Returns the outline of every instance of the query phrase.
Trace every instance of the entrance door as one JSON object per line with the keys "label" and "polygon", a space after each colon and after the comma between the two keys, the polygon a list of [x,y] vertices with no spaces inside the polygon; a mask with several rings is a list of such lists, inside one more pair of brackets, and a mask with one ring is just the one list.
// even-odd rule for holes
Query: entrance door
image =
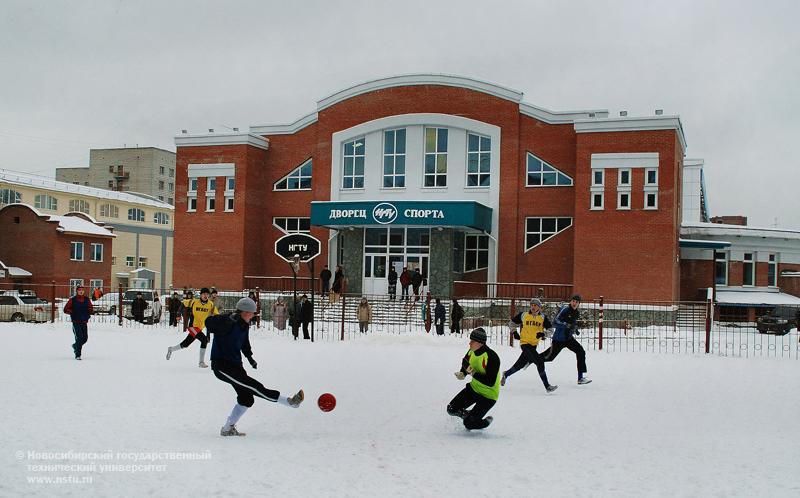
{"label": "entrance door", "polygon": [[388,279],[387,258],[383,255],[365,255],[364,262],[363,294],[369,295],[372,294],[386,294],[388,291]]}
{"label": "entrance door", "polygon": [[427,283],[428,275],[428,265],[429,255],[406,255],[406,266],[408,267],[409,271],[413,273],[418,267],[423,278],[423,286]]}

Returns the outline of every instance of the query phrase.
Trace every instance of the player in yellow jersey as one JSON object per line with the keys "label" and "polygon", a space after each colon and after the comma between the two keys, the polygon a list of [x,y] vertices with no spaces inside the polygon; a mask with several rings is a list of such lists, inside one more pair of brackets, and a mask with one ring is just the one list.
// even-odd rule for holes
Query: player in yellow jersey
{"label": "player in yellow jersey", "polygon": [[192,326],[187,328],[187,337],[178,345],[169,347],[167,352],[166,359],[169,360],[173,352],[186,348],[196,339],[200,341],[199,362],[198,366],[203,369],[208,367],[204,360],[207,347],[210,338],[203,331],[206,319],[210,316],[218,315],[219,311],[214,304],[209,298],[209,288],[202,288],[200,292],[200,299],[189,302],[189,313],[193,318]]}
{"label": "player in yellow jersey", "polygon": [[501,385],[505,385],[507,378],[530,364],[535,364],[545,388],[549,392],[556,390],[558,386],[549,384],[545,370],[545,359],[543,355],[537,352],[537,345],[546,335],[544,331],[551,328],[550,320],[541,312],[542,304],[539,299],[531,299],[529,311],[521,312],[511,319],[513,323],[521,325],[520,337],[521,353],[518,359],[511,368],[503,373],[501,379]]}

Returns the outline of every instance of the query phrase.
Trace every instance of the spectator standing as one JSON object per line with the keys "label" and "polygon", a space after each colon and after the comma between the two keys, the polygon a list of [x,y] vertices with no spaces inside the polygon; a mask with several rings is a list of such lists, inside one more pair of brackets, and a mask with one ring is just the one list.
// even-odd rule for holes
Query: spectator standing
{"label": "spectator standing", "polygon": [[330,288],[330,280],[332,275],[328,265],[324,265],[324,267],[319,276],[321,283],[321,294],[323,297],[328,295]]}
{"label": "spectator standing", "polygon": [[450,317],[451,333],[461,333],[461,321],[464,316],[464,310],[455,298],[453,300]]}
{"label": "spectator standing", "polygon": [[396,288],[398,279],[398,275],[393,265],[391,265],[389,270],[388,277],[388,292],[390,300],[396,300]]}
{"label": "spectator standing", "polygon": [[279,296],[276,301],[271,308],[271,314],[273,322],[273,326],[278,330],[282,331],[286,329],[287,311],[287,307],[282,297]]}
{"label": "spectator standing", "polygon": [[440,299],[436,297],[436,303],[434,309],[434,322],[436,330],[437,335],[444,335],[444,325],[446,316],[446,310]]}
{"label": "spectator standing", "polygon": [[364,333],[368,332],[368,327],[372,320],[372,311],[371,307],[368,302],[366,297],[362,297],[357,310],[357,317],[359,324],[360,332]]}
{"label": "spectator standing", "polygon": [[420,288],[423,282],[423,278],[420,272],[420,268],[416,268],[411,276],[411,283],[415,297],[415,301],[418,301],[420,298],[419,294],[420,292]]}
{"label": "spectator standing", "polygon": [[401,298],[407,301],[409,298],[409,287],[412,281],[410,271],[409,273],[408,267],[404,267],[402,272],[399,278],[401,286]]}
{"label": "spectator standing", "polygon": [[137,322],[144,322],[144,312],[148,305],[146,301],[143,298],[143,294],[140,292],[136,292],[136,298],[132,302],[131,307],[131,311],[134,318]]}

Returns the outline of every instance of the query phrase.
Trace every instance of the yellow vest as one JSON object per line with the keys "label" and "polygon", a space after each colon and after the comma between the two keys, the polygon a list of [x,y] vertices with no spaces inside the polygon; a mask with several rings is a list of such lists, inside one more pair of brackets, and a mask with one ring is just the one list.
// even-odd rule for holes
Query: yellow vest
{"label": "yellow vest", "polygon": [[544,314],[533,315],[528,311],[523,314],[521,318],[522,320],[522,326],[520,334],[520,340],[521,344],[527,344],[535,346],[539,343],[540,339],[536,337],[537,334],[544,331]]}
{"label": "yellow vest", "polygon": [[203,330],[205,321],[209,316],[220,314],[210,299],[205,303],[198,299],[197,298],[191,306],[193,317],[193,326]]}
{"label": "yellow vest", "polygon": [[[499,368],[498,371],[497,376],[493,385],[489,386],[480,382],[473,377],[470,383],[470,385],[475,392],[489,399],[497,400],[499,396],[500,383],[501,373]],[[476,355],[474,351],[469,350],[468,355],[468,361],[474,372],[482,374],[486,373],[486,367],[488,360],[488,353],[485,352],[480,355]]]}

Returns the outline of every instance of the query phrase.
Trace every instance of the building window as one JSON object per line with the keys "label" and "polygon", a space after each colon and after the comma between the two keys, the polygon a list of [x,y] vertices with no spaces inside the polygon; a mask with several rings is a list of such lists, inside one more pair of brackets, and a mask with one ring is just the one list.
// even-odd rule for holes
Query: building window
{"label": "building window", "polygon": [[605,170],[601,169],[592,169],[591,174],[591,185],[590,189],[591,191],[590,210],[604,210],[604,191],[605,187],[604,183],[605,177]]}
{"label": "building window", "polygon": [[69,201],[69,212],[81,212],[86,214],[90,214],[90,207],[88,201],[74,199]]}
{"label": "building window", "polygon": [[365,152],[365,140],[363,137],[344,144],[342,186],[343,189],[359,189],[364,188],[364,174]]}
{"label": "building window", "polygon": [[198,179],[196,178],[190,178],[189,181],[188,188],[188,192],[197,192],[198,186]]}
{"label": "building window", "polygon": [[658,168],[645,168],[644,203],[644,210],[654,210],[658,209]]}
{"label": "building window", "polygon": [[168,190],[169,192],[173,192],[174,190],[174,183],[170,182],[168,184]]}
{"label": "building window", "polygon": [[425,148],[424,187],[446,187],[447,183],[447,160],[448,130],[444,128],[425,128]]}
{"label": "building window", "polygon": [[631,169],[618,169],[618,187],[626,187],[630,188],[631,184]]}
{"label": "building window", "polygon": [[169,177],[173,177],[175,176],[175,172],[174,168],[169,168]]}
{"label": "building window", "polygon": [[312,172],[312,159],[308,159],[303,163],[275,183],[273,189],[277,191],[296,190],[311,190]]}
{"label": "building window", "polygon": [[170,221],[170,216],[168,213],[162,212],[155,212],[154,215],[154,223],[164,225],[168,225]]}
{"label": "building window", "polygon": [[645,186],[658,186],[658,170],[655,168],[646,168],[645,171]]}
{"label": "building window", "polygon": [[488,268],[489,250],[489,237],[485,235],[473,235],[469,234],[465,236],[464,261],[464,271],[467,272]]}
{"label": "building window", "polygon": [[141,222],[145,222],[145,214],[144,210],[136,208],[128,208],[128,214],[127,219],[131,221]]}
{"label": "building window", "polygon": [[658,199],[657,192],[645,192],[645,207],[643,208],[650,210],[657,209],[658,205],[657,200]]}
{"label": "building window", "polygon": [[227,212],[233,212],[234,210],[234,196],[230,195],[230,196],[226,195],[225,198],[225,204],[224,211]]}
{"label": "building window", "polygon": [[110,165],[108,168],[108,169],[110,173],[114,173],[115,171],[115,167],[114,165]]}
{"label": "building window", "polygon": [[56,210],[58,209],[58,205],[57,198],[44,194],[40,194],[35,196],[35,207],[39,209]]}
{"label": "building window", "polygon": [[206,210],[207,212],[211,212],[215,211],[215,204],[216,198],[212,196],[207,196],[206,199]]}
{"label": "building window", "polygon": [[490,187],[490,172],[491,142],[491,138],[468,133],[467,138],[468,149],[467,154],[467,187]]}
{"label": "building window", "polygon": [[164,197],[162,196],[158,196],[158,200],[160,201],[164,201]]}
{"label": "building window", "polygon": [[0,204],[7,204],[18,203],[22,202],[22,197],[20,193],[16,191],[10,189],[2,188],[0,191]]}
{"label": "building window", "polygon": [[158,189],[163,191],[165,186],[165,182],[160,180],[158,182]]}
{"label": "building window", "polygon": [[604,196],[603,192],[593,192],[591,195],[591,205],[590,209],[595,210],[600,210],[604,209]]}
{"label": "building window", "polygon": [[102,289],[103,285],[103,280],[99,279],[91,279],[90,282],[90,288],[93,289],[99,288]]}
{"label": "building window", "polygon": [[91,262],[103,262],[103,244],[99,243],[91,243]]}
{"label": "building window", "polygon": [[168,198],[167,199],[167,203],[171,205],[174,204],[174,198],[170,197]]}
{"label": "building window", "polygon": [[555,235],[565,230],[571,226],[572,222],[572,218],[567,217],[555,218],[534,217],[530,218],[526,218],[525,225],[526,234],[525,241],[525,251],[528,251]]}
{"label": "building window", "polygon": [[147,266],[147,262],[148,258],[144,257],[139,257],[138,260],[138,268],[146,268]]}
{"label": "building window", "polygon": [[116,265],[116,256],[112,256],[111,261],[112,266]]}
{"label": "building window", "polygon": [[215,195],[216,189],[216,178],[212,177],[208,177],[207,180],[206,195],[208,195],[212,191]]}
{"label": "building window", "polygon": [[715,285],[726,286],[728,285],[728,260],[726,252],[714,252],[715,268]]}
{"label": "building window", "polygon": [[[83,279],[71,279],[69,280],[70,290],[70,295],[75,295],[77,292],[77,287],[79,286],[83,286]],[[88,295],[89,293],[85,294]]]}
{"label": "building window", "polygon": [[755,276],[755,269],[754,253],[744,253],[743,260],[743,286],[754,286],[756,281]]}
{"label": "building window", "polygon": [[109,189],[113,189],[114,187],[114,181],[112,180],[108,180],[107,185]]}
{"label": "building window", "polygon": [[197,208],[197,198],[194,196],[189,196],[187,199],[187,211],[190,212],[195,212]]}
{"label": "building window", "polygon": [[225,191],[228,192],[233,192],[235,189],[235,177],[226,177]]}
{"label": "building window", "polygon": [[777,287],[778,263],[776,254],[768,254],[768,272],[767,285],[771,287]]}
{"label": "building window", "polygon": [[284,233],[310,233],[310,218],[304,217],[275,217],[273,220],[273,225]]}
{"label": "building window", "polygon": [[618,208],[616,209],[623,210],[630,210],[630,192],[624,192],[620,191],[618,194]]}
{"label": "building window", "polygon": [[76,261],[83,261],[84,257],[83,256],[83,249],[84,247],[83,242],[72,241],[70,244],[70,259]]}
{"label": "building window", "polygon": [[383,179],[383,188],[405,188],[406,134],[406,129],[398,129],[384,131]]}
{"label": "building window", "polygon": [[556,168],[532,154],[527,152],[526,165],[527,172],[526,179],[526,187],[551,186],[573,186],[573,179]]}
{"label": "building window", "polygon": [[133,268],[135,265],[135,257],[133,256],[126,256],[126,262],[125,266]]}
{"label": "building window", "polygon": [[165,173],[165,168],[164,166],[160,166],[159,169],[159,174],[164,175]]}

